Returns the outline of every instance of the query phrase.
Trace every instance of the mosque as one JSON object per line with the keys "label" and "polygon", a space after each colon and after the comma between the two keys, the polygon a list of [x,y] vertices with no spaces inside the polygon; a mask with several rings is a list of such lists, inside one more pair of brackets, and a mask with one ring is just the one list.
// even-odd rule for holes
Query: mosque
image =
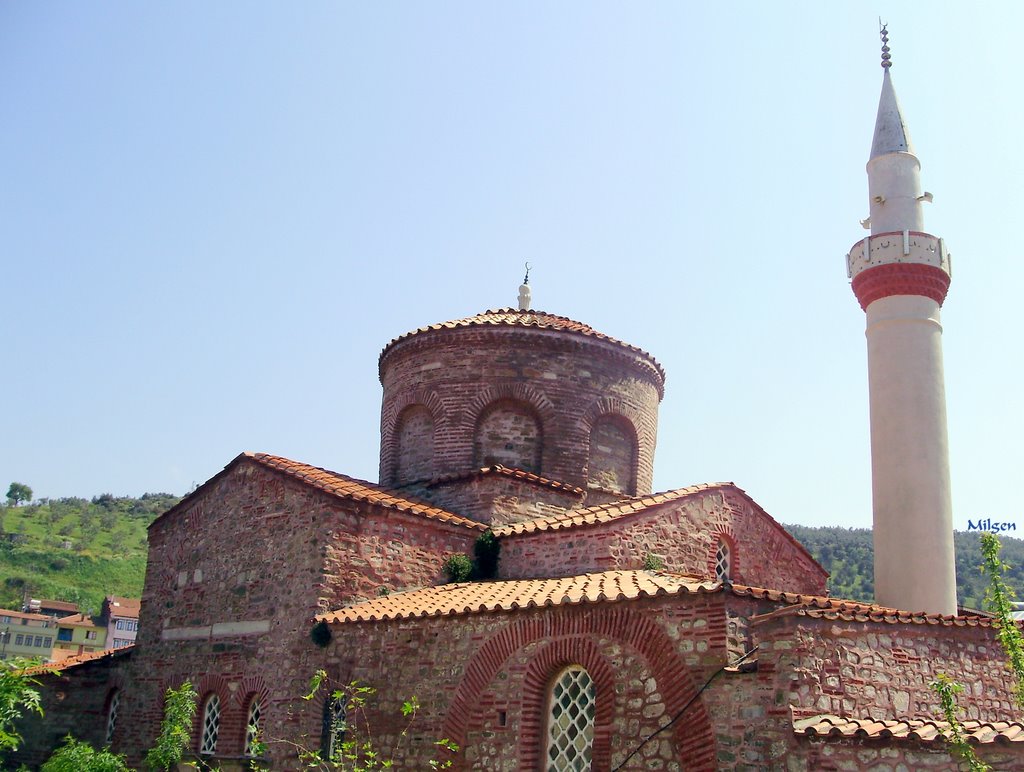
{"label": "mosque", "polygon": [[[989,618],[957,613],[939,311],[950,282],[949,254],[943,240],[924,231],[920,169],[894,89],[888,47],[884,45],[882,89],[868,165],[869,231],[847,254],[848,275],[867,321],[877,606],[828,597],[825,570],[756,502],[733,482],[705,483],[654,494],[653,461],[665,372],[650,354],[571,319],[531,308],[529,282],[521,286],[518,306],[424,327],[390,341],[377,362],[383,390],[378,484],[278,456],[246,452],[150,525],[148,565],[136,646],[78,660],[43,681],[45,720],[28,719],[15,761],[37,766],[68,732],[139,762],[159,730],[165,690],[190,680],[200,696],[189,755],[223,769],[242,769],[254,756],[274,770],[298,769],[297,746],[329,753],[369,729],[376,749],[399,768],[420,770],[442,760],[461,770],[957,769],[945,742],[948,729],[930,684],[942,672],[964,684],[964,727],[979,757],[996,769],[1024,769],[1024,727],[1016,717],[1013,687]],[[330,692],[354,681],[377,690],[362,710]],[[331,687],[306,701],[310,676],[324,670]],[[478,557],[473,575],[452,577],[461,555]],[[414,695],[419,705],[410,722],[401,706]]]}

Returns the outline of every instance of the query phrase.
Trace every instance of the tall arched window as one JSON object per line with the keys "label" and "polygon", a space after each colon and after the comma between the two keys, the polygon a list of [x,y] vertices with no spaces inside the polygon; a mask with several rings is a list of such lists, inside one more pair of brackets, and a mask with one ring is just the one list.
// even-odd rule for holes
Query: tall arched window
{"label": "tall arched window", "polygon": [[434,450],[434,420],[429,410],[424,405],[412,405],[403,410],[397,423],[395,450],[395,479],[400,484],[430,478],[433,474]]}
{"label": "tall arched window", "polygon": [[716,581],[722,582],[730,580],[731,576],[731,565],[732,561],[731,552],[729,545],[725,540],[720,538],[716,549],[714,570]]}
{"label": "tall arched window", "polygon": [[562,671],[552,684],[548,717],[546,766],[548,772],[582,771],[590,769],[593,745],[596,707],[594,684],[588,672],[580,665],[573,665]]}
{"label": "tall arched window", "polygon": [[215,754],[219,735],[221,711],[220,697],[215,693],[211,693],[204,702],[200,754]]}
{"label": "tall arched window", "polygon": [[340,695],[335,697],[329,697],[324,704],[321,746],[321,756],[330,763],[341,750],[341,746],[344,740],[346,727],[347,704],[344,697]]}
{"label": "tall arched window", "polygon": [[483,412],[478,422],[474,440],[475,463],[479,466],[499,465],[536,473],[541,472],[542,434],[540,421],[528,404],[511,400],[502,400],[491,405]]}
{"label": "tall arched window", "polygon": [[588,466],[588,487],[630,494],[635,494],[636,460],[636,434],[631,424],[623,417],[609,414],[601,416],[596,420],[591,430]]}
{"label": "tall arched window", "polygon": [[244,748],[244,755],[250,757],[260,755],[258,745],[261,741],[261,735],[263,715],[263,705],[260,696],[256,696],[250,701],[248,710]]}
{"label": "tall arched window", "polygon": [[108,699],[107,716],[105,742],[108,746],[112,743],[116,726],[119,711],[120,701],[120,690],[115,689],[111,693]]}

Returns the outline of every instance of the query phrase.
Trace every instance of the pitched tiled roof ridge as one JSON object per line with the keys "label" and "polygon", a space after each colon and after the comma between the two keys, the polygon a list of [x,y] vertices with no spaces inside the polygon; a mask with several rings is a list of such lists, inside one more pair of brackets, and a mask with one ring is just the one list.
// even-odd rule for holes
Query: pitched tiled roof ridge
{"label": "pitched tiled roof ridge", "polygon": [[372,483],[319,467],[315,467],[272,454],[247,452],[242,455],[267,467],[284,473],[322,491],[347,499],[365,502],[409,513],[421,515],[431,519],[465,526],[478,530],[484,530],[486,526],[436,506],[393,491]]}
{"label": "pitched tiled roof ridge", "polygon": [[[804,718],[793,718],[793,729],[796,734],[811,737],[870,739],[905,739],[925,742],[946,741],[950,728],[949,722],[931,719],[911,718],[892,719],[850,718],[827,714],[822,714]],[[995,742],[1006,743],[1024,742],[1024,724],[1018,721],[983,721],[976,719],[966,719],[961,722],[967,741],[975,745]]]}
{"label": "pitched tiled roof ridge", "polygon": [[134,643],[115,649],[106,649],[98,651],[81,653],[56,662],[38,664],[21,671],[21,675],[39,675],[55,671],[59,673],[64,670],[90,662],[105,658],[125,655],[134,649]]}
{"label": "pitched tiled roof ridge", "polygon": [[[773,611],[750,617],[750,623],[754,625],[785,617],[800,616],[821,619],[854,622],[882,622],[892,624],[925,624],[952,627],[992,627],[993,618],[982,615],[945,615],[920,611],[910,611],[845,599],[822,596],[799,596],[800,600],[793,600],[785,593],[779,593],[777,599],[790,604]],[[760,591],[753,588],[746,588],[749,594],[756,595]]]}
{"label": "pitched tiled roof ridge", "polygon": [[642,356],[650,361],[664,383],[665,377],[664,369],[651,354],[636,346],[599,332],[587,324],[562,316],[539,310],[522,310],[510,307],[486,310],[469,317],[423,326],[392,339],[383,349],[380,356],[380,361],[394,345],[418,335],[441,330],[474,327],[527,327],[573,333],[596,339],[622,347]]}
{"label": "pitched tiled roof ridge", "polygon": [[496,535],[512,535],[608,522],[619,517],[643,511],[654,506],[673,502],[704,491],[727,487],[737,488],[732,482],[698,484],[657,493],[627,497],[615,501],[565,512],[524,522],[510,524],[494,529]]}
{"label": "pitched tiled roof ridge", "polygon": [[474,469],[464,472],[457,472],[440,475],[422,483],[426,487],[434,487],[460,481],[467,479],[494,474],[505,476],[546,487],[567,492],[577,496],[583,496],[585,492],[579,487],[553,479],[544,477],[528,471],[513,467],[509,467],[499,464],[495,464],[488,466]]}
{"label": "pitched tiled roof ridge", "polygon": [[752,622],[763,621],[787,613],[801,611],[807,615],[856,621],[869,610],[880,612],[867,620],[876,622],[941,624],[947,626],[989,626],[990,620],[982,618],[947,617],[921,612],[905,612],[848,600],[741,585],[727,584],[691,575],[641,569],[614,569],[564,577],[468,582],[427,587],[388,595],[357,603],[317,616],[318,620],[334,623],[376,622],[403,619],[508,611],[570,604],[614,602],[669,595],[729,592],[739,597],[748,597],[787,605],[780,610],[751,617]]}
{"label": "pitched tiled roof ridge", "polygon": [[442,585],[380,597],[320,615],[316,619],[332,623],[364,622],[517,610],[569,604],[611,602],[683,593],[717,592],[721,584],[692,576],[642,570],[611,570],[568,577],[470,582]]}
{"label": "pitched tiled roof ridge", "polygon": [[247,460],[283,474],[306,485],[341,499],[368,503],[436,521],[480,531],[486,530],[486,526],[416,498],[383,487],[379,485],[325,469],[271,454],[245,451],[227,464],[223,470],[153,521],[149,528],[172,513],[187,508],[196,497],[214,481],[226,474],[240,461]]}

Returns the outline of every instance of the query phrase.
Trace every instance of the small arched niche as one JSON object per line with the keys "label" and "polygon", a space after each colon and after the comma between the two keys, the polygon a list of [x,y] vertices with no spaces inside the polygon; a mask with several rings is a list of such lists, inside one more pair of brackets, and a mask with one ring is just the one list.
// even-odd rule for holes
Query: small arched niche
{"label": "small arched niche", "polygon": [[636,493],[636,472],[637,440],[635,430],[630,422],[624,417],[612,414],[606,414],[598,417],[591,428],[588,465],[588,487],[632,495]]}
{"label": "small arched niche", "polygon": [[434,471],[434,419],[429,409],[420,403],[406,407],[400,414],[396,424],[395,437],[395,480],[399,484],[432,478]]}
{"label": "small arched niche", "polygon": [[528,404],[513,400],[502,400],[488,405],[480,415],[474,436],[474,454],[475,464],[481,467],[497,464],[540,474],[541,468],[542,440],[542,430],[540,421],[532,407]]}

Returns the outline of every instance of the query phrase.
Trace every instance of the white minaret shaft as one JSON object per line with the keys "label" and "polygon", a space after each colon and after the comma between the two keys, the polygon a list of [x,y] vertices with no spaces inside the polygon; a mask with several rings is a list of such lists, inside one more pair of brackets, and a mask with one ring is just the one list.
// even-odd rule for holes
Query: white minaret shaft
{"label": "white minaret shaft", "polygon": [[878,604],[907,610],[946,614],[956,614],[956,586],[940,314],[950,279],[949,259],[942,240],[923,232],[922,201],[932,198],[920,189],[920,163],[914,154],[889,73],[888,46],[883,47],[884,76],[870,159],[868,165],[871,236],[854,245],[846,259],[855,294],[866,312],[870,405],[874,540],[875,599]]}

